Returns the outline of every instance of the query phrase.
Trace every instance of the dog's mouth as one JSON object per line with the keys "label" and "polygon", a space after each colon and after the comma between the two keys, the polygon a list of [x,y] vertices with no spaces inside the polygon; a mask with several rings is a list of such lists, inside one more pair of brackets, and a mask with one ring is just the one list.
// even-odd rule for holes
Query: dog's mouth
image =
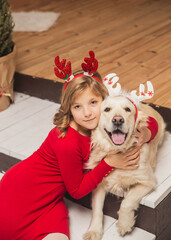
{"label": "dog's mouth", "polygon": [[112,132],[109,132],[105,129],[104,129],[110,138],[112,142],[116,145],[122,145],[125,141],[127,137],[127,133],[123,133],[122,131],[118,129]]}

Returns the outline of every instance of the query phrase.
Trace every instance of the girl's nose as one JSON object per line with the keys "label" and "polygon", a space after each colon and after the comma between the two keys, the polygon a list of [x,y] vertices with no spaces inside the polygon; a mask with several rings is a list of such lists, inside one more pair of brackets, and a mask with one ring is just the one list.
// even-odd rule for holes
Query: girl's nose
{"label": "girl's nose", "polygon": [[85,107],[84,110],[84,116],[87,117],[91,116],[91,112],[89,108],[87,107]]}

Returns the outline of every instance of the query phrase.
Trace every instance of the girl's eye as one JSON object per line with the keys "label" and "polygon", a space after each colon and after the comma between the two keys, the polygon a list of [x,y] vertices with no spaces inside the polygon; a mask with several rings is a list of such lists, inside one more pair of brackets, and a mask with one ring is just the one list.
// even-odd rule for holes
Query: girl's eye
{"label": "girl's eye", "polygon": [[127,112],[131,112],[130,108],[126,107],[125,110]]}
{"label": "girl's eye", "polygon": [[98,102],[95,100],[90,103],[95,104]]}
{"label": "girl's eye", "polygon": [[109,112],[111,109],[108,107],[107,106],[104,110],[105,112]]}
{"label": "girl's eye", "polygon": [[74,106],[74,109],[79,109],[80,107],[81,106],[78,105]]}

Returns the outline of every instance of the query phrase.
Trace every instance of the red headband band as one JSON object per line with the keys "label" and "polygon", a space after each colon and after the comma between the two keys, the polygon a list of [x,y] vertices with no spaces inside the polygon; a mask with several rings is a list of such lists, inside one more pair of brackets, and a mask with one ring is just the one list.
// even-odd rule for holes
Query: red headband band
{"label": "red headband band", "polygon": [[[101,85],[102,83],[97,77],[92,74],[87,75],[89,74],[85,74],[85,71],[84,73],[73,76],[75,77],[71,79],[73,80],[79,77],[88,76],[92,77],[97,80]],[[70,82],[72,80],[68,81],[67,81],[64,86],[63,90],[65,91],[65,90],[67,86]]]}
{"label": "red headband band", "polygon": [[127,97],[127,98],[134,106],[136,111],[135,116],[135,122],[136,122],[138,115],[138,110],[136,105],[131,99]]}

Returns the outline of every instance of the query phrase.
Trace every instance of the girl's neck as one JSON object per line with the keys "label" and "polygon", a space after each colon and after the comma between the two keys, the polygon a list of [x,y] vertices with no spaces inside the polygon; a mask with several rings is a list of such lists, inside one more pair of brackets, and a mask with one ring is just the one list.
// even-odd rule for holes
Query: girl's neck
{"label": "girl's neck", "polygon": [[90,137],[91,135],[91,130],[85,129],[80,126],[76,123],[74,122],[76,121],[71,121],[70,126],[71,127],[77,131],[79,133],[84,136]]}

